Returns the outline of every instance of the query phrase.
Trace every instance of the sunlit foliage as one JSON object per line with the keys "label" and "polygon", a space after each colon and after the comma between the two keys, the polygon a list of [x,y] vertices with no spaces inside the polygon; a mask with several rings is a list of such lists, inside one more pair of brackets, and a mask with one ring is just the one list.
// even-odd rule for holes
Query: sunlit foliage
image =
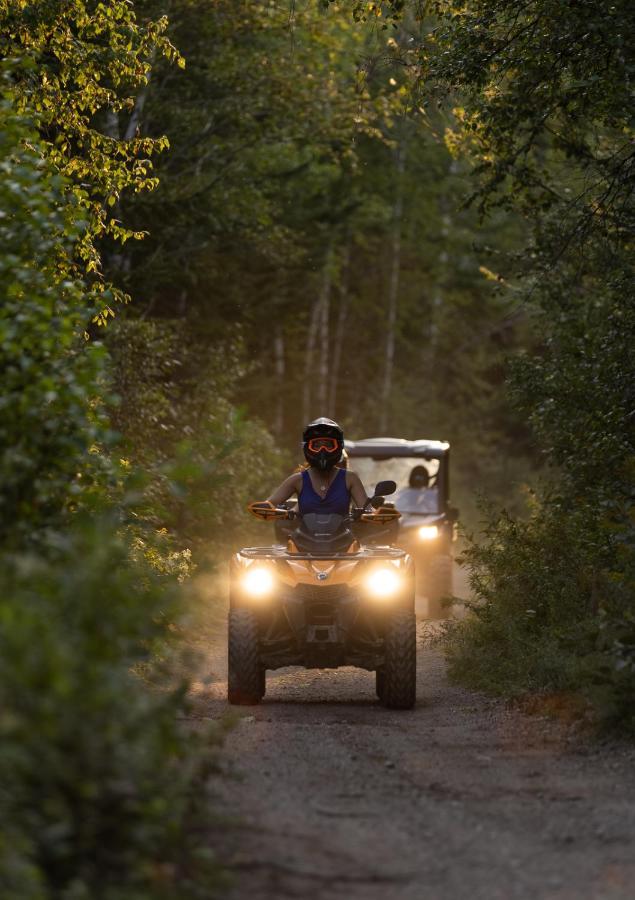
{"label": "sunlit foliage", "polygon": [[86,449],[98,439],[97,380],[104,367],[99,344],[87,344],[82,336],[90,320],[90,297],[83,283],[64,276],[65,260],[80,237],[63,202],[64,181],[41,160],[33,127],[15,113],[10,93],[0,103],[0,318],[0,370],[2,374],[0,434],[0,542],[19,544],[44,525],[60,524],[68,508],[90,486],[92,463]]}
{"label": "sunlit foliage", "polygon": [[109,435],[104,413],[108,396],[104,350],[84,335],[94,310],[87,283],[69,276],[67,260],[80,236],[72,195],[44,152],[33,122],[17,112],[10,86],[1,104],[0,157],[0,369],[2,374],[0,436],[0,895],[14,900],[184,898],[206,897],[217,876],[214,861],[198,829],[210,820],[206,783],[212,764],[208,736],[199,740],[183,730],[176,714],[184,711],[184,689],[173,669],[180,652],[174,647],[175,627],[185,621],[185,601],[178,583],[189,568],[186,554],[159,554],[151,534],[130,536],[129,515],[105,453]]}
{"label": "sunlit foliage", "polygon": [[116,206],[122,194],[151,189],[158,183],[152,173],[151,157],[168,145],[166,137],[150,138],[139,135],[138,123],[154,61],[163,56],[180,64],[181,58],[166,36],[167,18],[138,23],[134,5],[124,0],[96,4],[85,0],[1,0],[0,5],[0,54],[11,68],[16,110],[36,116],[41,135],[39,149],[56,171],[66,177],[64,189],[69,196],[68,214],[84,226],[75,247],[74,260],[83,271],[95,275],[95,289],[102,288],[95,314],[102,323],[112,314],[112,294],[123,300],[119,290],[100,285],[101,264],[98,241],[107,236],[120,243],[142,236],[142,230],[132,231],[119,220]]}

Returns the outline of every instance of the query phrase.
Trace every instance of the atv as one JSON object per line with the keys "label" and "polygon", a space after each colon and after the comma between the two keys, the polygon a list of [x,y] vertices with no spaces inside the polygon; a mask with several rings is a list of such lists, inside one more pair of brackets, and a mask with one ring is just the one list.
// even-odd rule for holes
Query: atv
{"label": "atv", "polygon": [[364,546],[354,532],[354,523],[363,523],[365,528],[381,528],[398,519],[398,510],[385,505],[384,496],[396,490],[395,482],[379,482],[368,509],[354,509],[349,516],[313,513],[301,516],[293,509],[272,506],[268,501],[250,504],[249,511],[261,520],[293,523],[285,542],[268,546],[243,548],[230,561],[230,600],[228,638],[228,701],[233,704],[258,704],[266,692],[266,671],[291,666],[318,668],[359,667],[376,673],[376,692],[382,704],[391,709],[409,709],[414,705],[416,692],[416,646],[414,568],[411,558],[404,550],[389,546]]}
{"label": "atv", "polygon": [[[428,618],[442,618],[448,616],[448,608],[442,600],[452,594],[453,545],[456,540],[458,512],[450,503],[450,445],[446,442],[430,440],[407,440],[387,437],[345,442],[345,447],[353,468],[365,482],[370,482],[388,472],[396,478],[399,489],[394,498],[395,507],[401,514],[398,523],[391,523],[391,541],[414,558],[417,594],[427,597]],[[429,486],[422,490],[409,489],[409,476],[415,466],[424,465],[429,475]],[[385,534],[377,532],[375,537],[384,541]]]}

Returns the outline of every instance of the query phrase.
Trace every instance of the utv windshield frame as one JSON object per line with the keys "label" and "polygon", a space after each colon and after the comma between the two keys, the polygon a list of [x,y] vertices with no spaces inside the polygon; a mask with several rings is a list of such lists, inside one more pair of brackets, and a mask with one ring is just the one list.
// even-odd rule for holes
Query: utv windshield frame
{"label": "utv windshield frame", "polygon": [[444,514],[448,508],[450,492],[449,464],[450,452],[450,446],[449,442],[422,439],[412,440],[385,437],[387,438],[371,438],[354,441],[350,440],[345,440],[345,449],[351,461],[357,457],[368,458],[378,461],[407,457],[418,458],[429,461],[437,460],[439,464],[437,479],[437,485],[439,493],[439,506],[440,514]]}

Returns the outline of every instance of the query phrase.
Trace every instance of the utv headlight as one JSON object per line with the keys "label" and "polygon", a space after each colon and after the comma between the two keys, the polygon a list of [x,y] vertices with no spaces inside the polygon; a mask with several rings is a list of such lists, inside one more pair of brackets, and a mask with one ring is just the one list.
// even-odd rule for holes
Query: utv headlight
{"label": "utv headlight", "polygon": [[421,540],[433,540],[437,538],[439,533],[439,528],[435,525],[428,525],[422,526],[418,529],[418,535]]}
{"label": "utv headlight", "polygon": [[401,581],[399,574],[392,568],[384,567],[373,571],[369,574],[366,580],[366,586],[372,597],[379,599],[384,599],[392,596],[400,589]]}
{"label": "utv headlight", "polygon": [[274,579],[270,570],[262,566],[251,566],[242,579],[242,586],[246,593],[253,597],[259,598],[264,597],[272,592],[274,585]]}

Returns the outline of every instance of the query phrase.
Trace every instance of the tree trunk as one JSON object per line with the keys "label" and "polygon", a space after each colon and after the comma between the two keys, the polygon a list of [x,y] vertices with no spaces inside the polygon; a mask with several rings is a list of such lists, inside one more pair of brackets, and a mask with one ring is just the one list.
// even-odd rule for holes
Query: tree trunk
{"label": "tree trunk", "polygon": [[313,362],[320,311],[319,299],[313,303],[307,331],[305,349],[305,358],[302,411],[303,415],[303,424],[309,421],[312,399],[312,374]]}
{"label": "tree trunk", "polygon": [[[325,409],[328,397],[329,349],[329,321],[332,272],[333,243],[331,240],[327,250],[323,267],[320,293],[312,308],[306,342],[303,396],[303,418],[305,422],[309,420],[311,403],[315,400],[320,409],[319,415],[326,415]],[[316,365],[314,365],[315,350],[319,338],[319,357]],[[311,386],[317,375],[317,390],[314,395]]]}
{"label": "tree trunk", "polygon": [[109,108],[106,114],[104,129],[104,133],[109,137],[115,140],[120,140],[119,116],[115,111]]}
{"label": "tree trunk", "polygon": [[[438,262],[438,270],[440,274],[436,281],[431,299],[431,306],[429,312],[428,342],[424,352],[425,363],[431,370],[435,369],[439,346],[439,338],[442,326],[444,299],[444,287],[445,273],[450,270],[450,256],[447,248],[452,245],[446,239],[443,250],[439,253]],[[451,207],[446,196],[442,195],[439,200],[439,208],[444,236],[452,235],[453,223],[451,215]],[[451,175],[457,175],[459,171],[459,165],[456,160],[452,160],[449,171]]]}
{"label": "tree trunk", "polygon": [[274,354],[276,382],[276,408],[274,420],[274,427],[276,435],[281,437],[284,427],[284,416],[285,376],[286,372],[285,359],[285,351],[284,336],[279,326],[275,332],[274,343]]}
{"label": "tree trunk", "polygon": [[329,342],[330,306],[332,279],[333,247],[332,241],[328,248],[324,266],[320,300],[320,351],[318,367],[318,386],[317,397],[320,415],[330,415],[327,408],[329,381],[329,371],[330,348]]}
{"label": "tree trunk", "polygon": [[387,310],[387,324],[384,363],[384,374],[381,395],[379,428],[381,432],[385,434],[389,421],[389,406],[392,389],[395,347],[395,339],[398,305],[400,267],[401,257],[401,231],[403,212],[403,176],[405,169],[406,150],[404,143],[401,139],[397,146],[395,163],[396,177],[396,184],[395,201],[393,209],[393,231],[391,249],[391,260]]}
{"label": "tree trunk", "polygon": [[[112,277],[117,278],[118,275],[125,270],[125,259],[119,244],[115,244],[113,250],[103,249],[102,254],[103,268],[110,271]],[[109,137],[117,141],[121,140],[119,114],[110,108],[106,112],[104,127],[104,133]],[[123,219],[120,199],[118,199],[113,208],[111,214],[120,221]]]}
{"label": "tree trunk", "polygon": [[338,388],[345,331],[349,305],[349,290],[351,241],[349,236],[347,241],[342,266],[342,270],[339,288],[339,308],[333,347],[328,404],[331,416],[336,419]]}
{"label": "tree trunk", "polygon": [[[137,95],[131,116],[124,134],[124,140],[128,141],[133,139],[141,125],[142,116],[148,93],[151,74],[149,71],[146,82]],[[154,61],[154,52],[151,58],[152,64]]]}

